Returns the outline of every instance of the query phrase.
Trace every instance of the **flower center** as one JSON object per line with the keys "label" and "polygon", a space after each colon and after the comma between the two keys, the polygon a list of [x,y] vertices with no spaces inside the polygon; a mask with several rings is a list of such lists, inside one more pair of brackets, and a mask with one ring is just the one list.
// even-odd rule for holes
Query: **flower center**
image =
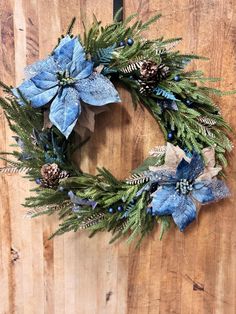
{"label": "flower center", "polygon": [[176,188],[175,186],[176,191],[180,193],[185,195],[189,193],[193,188],[192,183],[191,183],[186,179],[182,179],[176,183]]}
{"label": "flower center", "polygon": [[72,85],[74,82],[75,84],[75,79],[71,77],[70,76],[68,71],[63,71],[65,72],[57,72],[57,74],[58,82],[59,86],[63,86]]}

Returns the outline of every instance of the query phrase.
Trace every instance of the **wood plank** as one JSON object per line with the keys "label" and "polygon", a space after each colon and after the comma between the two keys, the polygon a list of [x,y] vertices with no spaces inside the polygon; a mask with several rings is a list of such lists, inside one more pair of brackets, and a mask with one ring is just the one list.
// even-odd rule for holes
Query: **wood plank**
{"label": "wood plank", "polygon": [[[235,193],[233,192],[231,199],[203,209],[197,222],[191,225],[184,234],[180,234],[173,226],[168,234],[164,239],[161,244],[150,238],[142,246],[150,246],[152,251],[157,250],[156,260],[161,260],[157,274],[155,268],[150,266],[148,271],[142,266],[148,261],[146,256],[140,255],[135,257],[135,263],[129,273],[129,297],[128,313],[169,313],[235,313],[235,267],[230,261],[235,253],[232,249],[232,244],[235,240],[235,234],[233,230],[233,225],[235,221],[235,216],[232,205],[234,201]],[[180,47],[181,51],[195,53],[209,57],[211,61],[206,63],[194,62],[192,68],[199,67],[205,71],[208,76],[222,76],[226,79],[215,86],[225,89],[235,88],[234,77],[235,69],[232,68],[234,52],[235,40],[235,19],[232,18],[235,11],[235,3],[220,1],[169,1],[164,2],[158,1],[129,1],[125,7],[125,14],[129,15],[133,11],[138,12],[140,16],[146,18],[156,12],[162,12],[163,16],[156,29],[152,28],[152,31],[148,32],[148,36],[183,37],[184,40]],[[224,116],[235,128],[232,112],[234,96],[218,100]],[[147,276],[143,277],[143,271],[147,272],[152,281],[147,284],[149,290],[153,283],[155,293],[152,300],[147,289],[143,289],[142,283],[146,284]],[[233,162],[231,162],[229,184],[234,192],[235,186],[234,169]],[[229,273],[233,274],[230,280]],[[158,136],[158,141],[162,137]]]}

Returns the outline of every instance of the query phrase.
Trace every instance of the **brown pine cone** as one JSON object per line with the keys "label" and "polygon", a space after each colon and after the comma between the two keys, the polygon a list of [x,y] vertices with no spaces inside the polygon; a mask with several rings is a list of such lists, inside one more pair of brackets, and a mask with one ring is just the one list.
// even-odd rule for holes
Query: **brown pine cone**
{"label": "brown pine cone", "polygon": [[66,171],[64,170],[60,172],[59,177],[59,181],[61,179],[68,178],[69,177],[69,173]]}
{"label": "brown pine cone", "polygon": [[158,70],[158,66],[155,62],[146,60],[144,60],[141,65],[140,70],[141,79],[143,80],[147,80],[147,81],[151,80],[155,80],[156,76],[157,78]]}
{"label": "brown pine cone", "polygon": [[69,176],[69,173],[66,171],[61,171],[59,167],[56,163],[52,163],[54,164],[46,164],[42,166],[41,171],[42,178],[41,182],[41,186],[45,187],[50,188],[56,187],[59,183],[59,180],[63,178],[65,178]]}
{"label": "brown pine cone", "polygon": [[157,79],[159,80],[159,81],[164,79],[170,74],[170,70],[169,67],[164,64],[160,64],[158,67]]}
{"label": "brown pine cone", "polygon": [[151,94],[155,86],[155,82],[151,81],[146,81],[138,80],[140,86],[139,91],[141,94],[146,95]]}
{"label": "brown pine cone", "polygon": [[164,79],[168,76],[170,72],[169,67],[163,64],[158,65],[158,64],[152,61],[148,60],[144,60],[141,65],[140,68],[140,79],[138,80],[140,85],[140,93],[143,94],[147,95],[151,93],[152,93],[153,89],[157,84],[159,82]]}
{"label": "brown pine cone", "polygon": [[55,163],[51,164],[46,164],[42,166],[41,170],[41,174],[44,179],[50,179],[54,178],[58,176],[60,172],[59,166]]}

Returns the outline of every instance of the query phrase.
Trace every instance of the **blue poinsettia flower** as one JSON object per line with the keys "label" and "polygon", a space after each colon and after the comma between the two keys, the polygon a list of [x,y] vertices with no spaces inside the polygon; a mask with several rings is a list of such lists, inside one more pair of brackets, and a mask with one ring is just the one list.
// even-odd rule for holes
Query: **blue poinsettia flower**
{"label": "blue poinsettia flower", "polygon": [[[168,161],[164,166],[154,169],[156,173],[161,172],[161,179],[158,183],[160,187],[153,193],[153,197],[151,205],[153,214],[161,216],[164,215],[172,215],[174,221],[181,231],[196,218],[198,206],[216,201],[229,196],[229,190],[223,181],[216,178],[216,174],[222,169],[219,167],[215,167],[215,162],[213,156],[213,151],[210,149],[205,149],[205,155],[206,157],[205,164],[200,154],[194,153],[191,159],[184,155],[184,152],[178,148],[180,150],[172,156],[172,161],[170,156],[167,157]],[[169,168],[168,163],[172,163],[172,167],[179,157],[184,157],[178,164],[175,172],[170,166]],[[166,176],[162,174],[166,172]]]}
{"label": "blue poinsettia flower", "polygon": [[22,96],[31,102],[32,107],[39,108],[51,102],[49,119],[67,138],[73,129],[81,112],[81,108],[80,99],[91,106],[102,106],[109,103],[120,102],[118,93],[111,82],[101,74],[93,72],[93,62],[86,60],[84,49],[77,38],[72,38],[67,36],[60,41],[58,46],[54,50],[52,55],[44,60],[38,62],[27,68],[28,78],[17,88],[12,90],[14,94],[19,100]]}

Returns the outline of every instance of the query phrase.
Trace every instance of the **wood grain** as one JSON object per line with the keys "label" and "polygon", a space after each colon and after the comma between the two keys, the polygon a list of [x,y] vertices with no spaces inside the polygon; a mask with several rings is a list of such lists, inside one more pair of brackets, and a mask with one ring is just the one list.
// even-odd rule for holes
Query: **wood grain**
{"label": "wood grain", "polygon": [[[1,192],[0,205],[0,313],[49,314],[167,314],[171,313],[196,314],[236,314],[236,215],[235,211],[236,191],[236,158],[234,153],[230,156],[229,179],[232,195],[230,199],[202,209],[198,221],[192,224],[183,235],[173,226],[161,243],[158,238],[158,230],[146,239],[139,250],[135,250],[124,243],[108,245],[110,234],[101,234],[90,240],[85,232],[70,234],[47,241],[48,237],[57,225],[57,217],[46,217],[30,221],[23,218],[25,210],[20,204],[29,193],[29,189],[32,185],[17,175],[5,175],[0,177]],[[211,62],[194,62],[192,68],[200,67],[210,76],[223,76],[225,80],[215,85],[224,89],[235,88],[236,5],[235,0],[165,0],[131,0],[125,1],[124,10],[126,16],[137,11],[140,17],[145,19],[157,12],[162,12],[164,18],[145,35],[150,38],[156,36],[177,37],[182,36],[184,40],[179,47],[181,51],[197,53],[209,57]],[[88,26],[92,19],[92,12],[106,24],[112,20],[112,0],[15,0],[0,0],[0,78],[9,84],[19,84],[23,77],[23,69],[25,65],[45,56],[54,47],[56,39],[65,29],[73,16],[78,17],[75,30],[82,31],[82,19]],[[150,148],[164,142],[160,131],[149,114],[141,109],[133,110],[130,95],[119,87],[123,103],[115,105],[102,115],[97,117],[95,134],[81,154],[82,168],[94,174],[96,166],[106,166],[117,176],[123,178],[144,159]],[[234,96],[217,99],[227,121],[236,129]],[[12,138],[5,119],[1,111],[0,118],[0,151],[9,149]]]}

